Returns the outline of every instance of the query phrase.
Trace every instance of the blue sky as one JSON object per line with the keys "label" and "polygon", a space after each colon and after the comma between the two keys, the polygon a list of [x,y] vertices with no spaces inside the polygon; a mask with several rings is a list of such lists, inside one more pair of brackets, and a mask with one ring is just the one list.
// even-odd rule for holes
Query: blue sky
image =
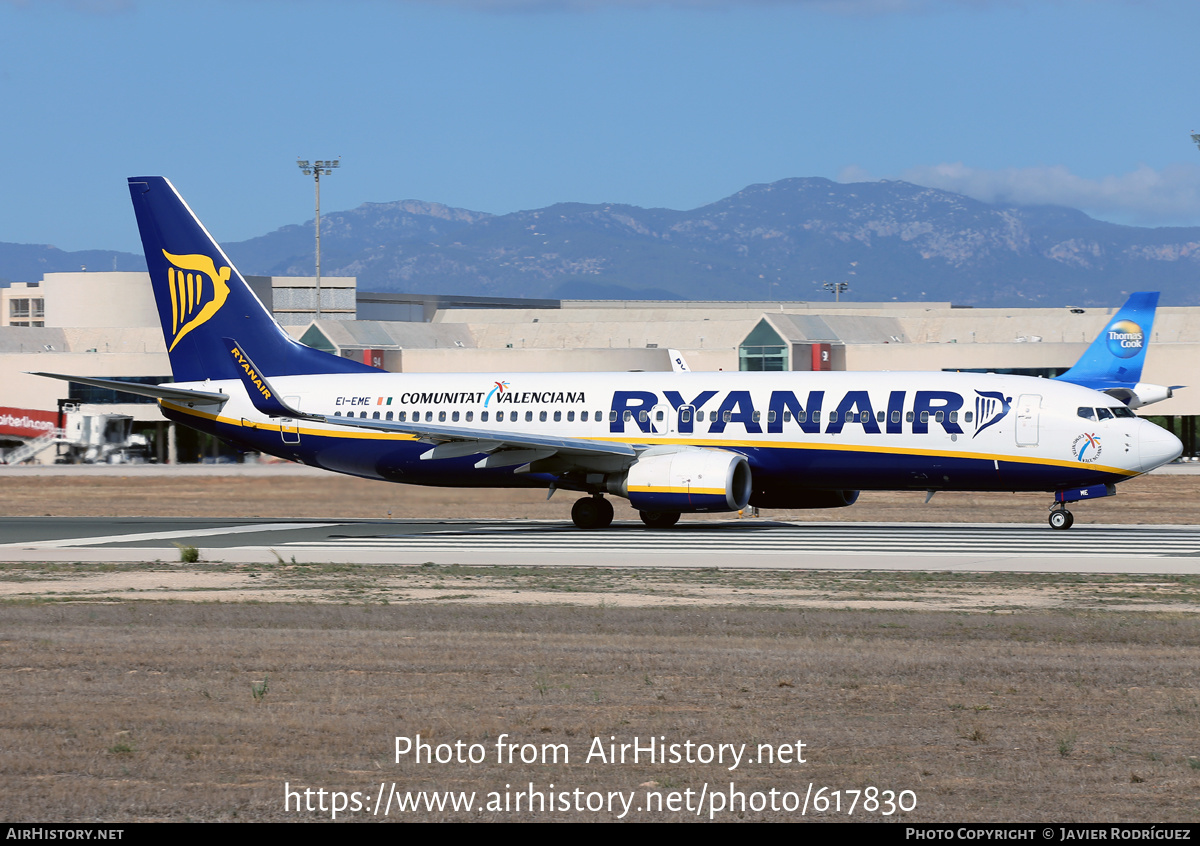
{"label": "blue sky", "polygon": [[342,168],[322,182],[323,211],[410,197],[499,214],[563,201],[608,202],[686,209],[713,202],[750,184],[806,175],[845,181],[903,179],[1009,203],[1063,203],[1121,223],[1200,225],[1200,153],[1188,136],[1200,127],[1200,4],[1192,0],[680,0],[458,0],[452,3],[417,0],[0,0],[0,94],[4,131],[0,241],[140,251],[124,177],[161,174],[170,178],[220,241],[240,240],[312,218],[313,187],[295,160],[342,157]]}

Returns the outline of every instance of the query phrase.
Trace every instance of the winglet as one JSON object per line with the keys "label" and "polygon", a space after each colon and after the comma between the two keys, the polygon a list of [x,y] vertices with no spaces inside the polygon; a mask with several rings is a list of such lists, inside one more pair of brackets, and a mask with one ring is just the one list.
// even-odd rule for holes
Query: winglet
{"label": "winglet", "polygon": [[278,394],[266,377],[255,365],[235,339],[224,338],[225,345],[252,403],[257,410],[272,417],[286,417],[295,418],[304,416],[296,409],[291,408]]}

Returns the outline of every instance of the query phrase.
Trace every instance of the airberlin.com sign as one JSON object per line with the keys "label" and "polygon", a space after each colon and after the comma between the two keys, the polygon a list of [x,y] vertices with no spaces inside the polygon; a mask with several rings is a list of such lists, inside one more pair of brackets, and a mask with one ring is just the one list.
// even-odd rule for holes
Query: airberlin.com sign
{"label": "airberlin.com sign", "polygon": [[58,412],[0,407],[0,435],[6,435],[25,438],[37,437],[53,430],[57,425]]}

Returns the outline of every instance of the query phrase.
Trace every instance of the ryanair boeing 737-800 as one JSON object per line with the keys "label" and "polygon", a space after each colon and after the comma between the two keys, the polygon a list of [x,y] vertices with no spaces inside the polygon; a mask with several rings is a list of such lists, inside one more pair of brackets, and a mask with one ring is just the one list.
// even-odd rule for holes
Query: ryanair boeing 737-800
{"label": "ryanair boeing 737-800", "polygon": [[579,528],[606,528],[615,515],[606,494],[627,499],[649,527],[670,527],[682,513],[736,511],[749,506],[785,509],[851,506],[861,490],[1042,491],[1055,494],[1049,525],[1069,529],[1073,519],[1065,504],[1113,494],[1115,484],[1176,459],[1183,449],[1177,437],[1135,415],[1129,408],[1166,398],[1171,390],[1138,382],[1158,294],[1135,294],[1073,369],[1056,380],[1004,375],[944,372],[676,372],[444,374],[390,373],[301,345],[280,327],[167,179],[141,176],[128,181],[175,381],[158,387],[57,374],[39,374],[158,398],[163,415],[236,445],[342,473],[407,484],[472,487],[531,487],[582,492],[571,513]]}

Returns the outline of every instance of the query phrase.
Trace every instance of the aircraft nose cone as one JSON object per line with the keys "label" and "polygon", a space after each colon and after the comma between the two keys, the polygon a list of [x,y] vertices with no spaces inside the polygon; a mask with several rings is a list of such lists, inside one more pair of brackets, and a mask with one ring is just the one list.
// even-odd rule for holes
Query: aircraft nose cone
{"label": "aircraft nose cone", "polygon": [[1139,436],[1140,460],[1144,473],[1169,462],[1173,461],[1181,455],[1183,448],[1182,442],[1171,433],[1153,424],[1148,424],[1141,428]]}

